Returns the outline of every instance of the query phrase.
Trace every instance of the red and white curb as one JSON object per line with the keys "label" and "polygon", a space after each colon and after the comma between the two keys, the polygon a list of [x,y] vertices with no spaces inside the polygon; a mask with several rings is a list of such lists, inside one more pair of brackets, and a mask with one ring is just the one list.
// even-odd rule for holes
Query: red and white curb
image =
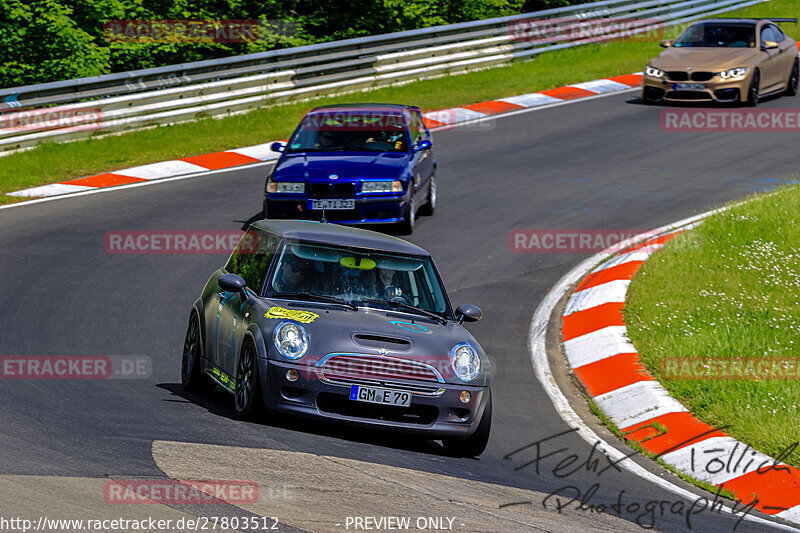
{"label": "red and white curb", "polygon": [[568,301],[562,319],[562,342],[567,359],[575,374],[597,406],[622,433],[626,440],[637,443],[653,455],[686,475],[732,491],[745,506],[755,501],[754,507],[760,511],[800,524],[800,470],[765,455],[702,422],[688,412],[642,365],[636,350],[628,339],[622,313],[628,287],[633,277],[648,257],[689,226],[678,229],[662,233],[620,253],[593,269],[577,286]]}
{"label": "red and white curb", "polygon": [[67,194],[95,189],[122,185],[214,170],[278,159],[280,154],[270,150],[270,142],[249,147],[161,162],[123,169],[112,172],[13,192],[7,195],[21,197],[46,197]]}
{"label": "red and white curb", "polygon": [[[257,163],[277,160],[281,154],[271,151],[271,142],[253,146],[129,168],[93,176],[11,192],[9,196],[34,198],[55,196],[191,174],[202,176],[202,172]],[[429,128],[449,126],[482,119],[490,116],[593,96],[629,90],[641,84],[641,73],[591,81],[554,89],[475,104],[425,113],[424,120]]]}

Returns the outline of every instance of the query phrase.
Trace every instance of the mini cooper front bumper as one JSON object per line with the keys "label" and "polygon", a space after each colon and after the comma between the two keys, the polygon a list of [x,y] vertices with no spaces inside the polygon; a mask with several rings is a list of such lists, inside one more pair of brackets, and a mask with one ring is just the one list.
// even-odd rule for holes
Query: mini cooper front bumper
{"label": "mini cooper front bumper", "polygon": [[[265,405],[275,411],[312,418],[329,420],[351,426],[391,430],[425,437],[431,439],[468,437],[477,429],[488,398],[488,387],[436,382],[423,382],[411,380],[396,380],[380,382],[370,379],[330,379],[323,374],[318,367],[291,362],[285,362],[259,358],[259,368]],[[405,407],[373,404],[349,399],[350,389],[353,384],[396,390],[412,392],[411,406]],[[469,392],[469,401],[465,403],[461,399],[463,390]],[[292,370],[296,371],[295,381],[290,381],[287,373]]]}

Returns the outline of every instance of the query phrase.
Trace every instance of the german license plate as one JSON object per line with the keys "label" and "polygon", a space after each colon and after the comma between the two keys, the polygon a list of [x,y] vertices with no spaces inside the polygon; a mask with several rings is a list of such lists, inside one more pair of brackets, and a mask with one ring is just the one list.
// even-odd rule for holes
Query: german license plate
{"label": "german license plate", "polygon": [[694,90],[700,91],[705,89],[704,84],[690,83],[673,83],[673,90],[681,90],[696,91]]}
{"label": "german license plate", "polygon": [[385,405],[404,406],[408,407],[411,403],[411,393],[409,392],[378,388],[369,387],[357,385],[351,385],[350,399],[363,402],[374,403]]}
{"label": "german license plate", "polygon": [[355,209],[355,199],[321,199],[319,200],[309,200],[309,209],[314,210],[348,210]]}

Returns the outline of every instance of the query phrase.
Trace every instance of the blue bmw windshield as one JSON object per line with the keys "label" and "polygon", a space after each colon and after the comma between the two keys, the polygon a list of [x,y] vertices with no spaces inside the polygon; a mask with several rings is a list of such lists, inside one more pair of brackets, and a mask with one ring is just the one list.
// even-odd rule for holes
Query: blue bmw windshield
{"label": "blue bmw windshield", "polygon": [[388,113],[384,110],[340,110],[333,109],[322,112],[315,112],[306,116],[288,143],[286,152],[328,151],[366,151],[389,152],[408,152],[409,145],[404,116],[398,113]]}

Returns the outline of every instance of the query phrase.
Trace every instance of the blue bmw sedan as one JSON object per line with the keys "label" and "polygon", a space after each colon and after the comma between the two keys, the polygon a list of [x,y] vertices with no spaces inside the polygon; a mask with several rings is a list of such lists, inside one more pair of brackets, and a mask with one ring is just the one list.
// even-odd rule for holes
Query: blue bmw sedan
{"label": "blue bmw sedan", "polygon": [[416,214],[432,215],[436,205],[435,161],[430,133],[425,125],[419,107],[385,104],[342,104],[315,108],[306,115],[286,144],[274,142],[273,149],[282,153],[266,183],[263,218],[321,220],[346,224],[395,224],[406,234],[413,232]]}

